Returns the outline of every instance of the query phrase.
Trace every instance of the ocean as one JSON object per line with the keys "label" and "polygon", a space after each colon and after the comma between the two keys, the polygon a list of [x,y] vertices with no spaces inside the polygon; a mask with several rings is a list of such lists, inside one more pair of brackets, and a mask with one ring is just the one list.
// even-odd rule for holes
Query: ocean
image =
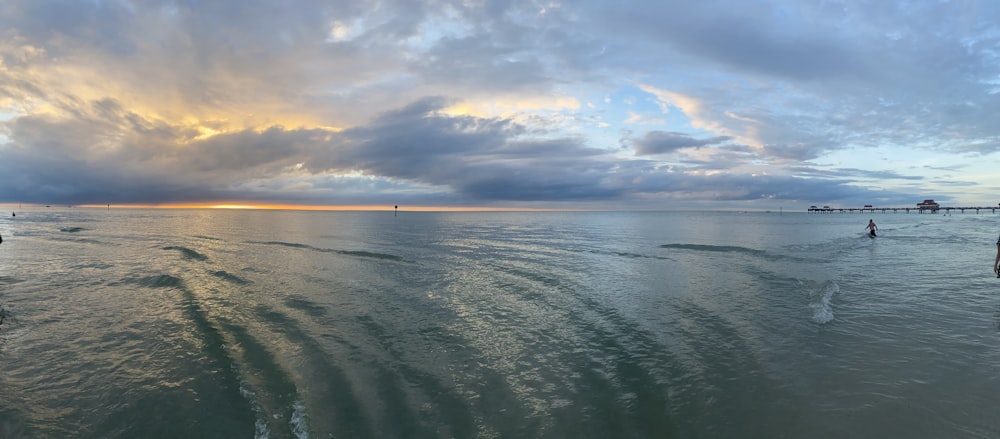
{"label": "ocean", "polygon": [[[1000,438],[1000,281],[992,271],[1000,219],[995,213],[915,214],[844,214],[701,212],[330,212],[255,210],[147,210],[31,207],[0,215],[0,308],[0,438]],[[870,217],[879,225],[880,236],[872,241],[863,232]]]}

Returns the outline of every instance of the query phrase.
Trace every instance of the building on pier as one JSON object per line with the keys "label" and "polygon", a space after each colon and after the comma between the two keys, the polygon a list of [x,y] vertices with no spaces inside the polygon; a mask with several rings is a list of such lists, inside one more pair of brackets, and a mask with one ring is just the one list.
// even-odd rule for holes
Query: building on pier
{"label": "building on pier", "polygon": [[916,205],[920,211],[926,211],[924,210],[930,211],[933,213],[940,209],[940,205],[932,199],[926,199]]}

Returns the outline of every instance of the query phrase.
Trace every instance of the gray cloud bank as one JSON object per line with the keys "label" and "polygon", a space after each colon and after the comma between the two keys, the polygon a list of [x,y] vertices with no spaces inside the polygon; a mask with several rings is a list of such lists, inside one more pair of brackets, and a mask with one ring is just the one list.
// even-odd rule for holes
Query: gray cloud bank
{"label": "gray cloud bank", "polygon": [[[379,8],[355,1],[226,2],[119,1],[73,2],[10,0],[0,6],[0,202],[91,204],[233,202],[326,205],[337,204],[648,208],[842,203],[904,205],[932,195],[945,200],[961,194],[925,185],[924,172],[903,173],[899,168],[865,169],[823,162],[827,153],[894,145],[976,159],[999,150],[1000,128],[990,120],[1000,104],[994,99],[1000,74],[996,7],[988,2],[915,6],[883,2],[873,4],[826,2],[813,6],[795,3],[662,2],[582,3],[571,7],[530,2],[381,2]],[[586,122],[609,116],[586,106],[491,115],[450,111],[465,102],[562,96],[566,89],[610,90],[630,87],[672,91],[643,97],[671,117],[682,110],[690,122],[686,131],[611,121],[608,129]],[[944,169],[941,188],[969,189]]]}

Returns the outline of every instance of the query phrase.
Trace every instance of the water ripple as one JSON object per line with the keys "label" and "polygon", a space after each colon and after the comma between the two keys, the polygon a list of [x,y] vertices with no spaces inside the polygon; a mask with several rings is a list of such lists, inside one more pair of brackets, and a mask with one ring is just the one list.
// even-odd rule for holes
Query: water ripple
{"label": "water ripple", "polygon": [[318,252],[340,254],[350,256],[378,259],[393,261],[404,261],[402,257],[390,254],[366,251],[350,250],[345,250],[322,248],[304,244],[275,241],[268,241],[264,242],[256,241],[250,241],[247,243],[264,245],[281,246],[300,249],[305,249]]}
{"label": "water ripple", "polygon": [[163,250],[175,250],[180,251],[183,257],[190,260],[204,261],[208,259],[207,256],[189,248],[181,246],[168,246],[163,248]]}

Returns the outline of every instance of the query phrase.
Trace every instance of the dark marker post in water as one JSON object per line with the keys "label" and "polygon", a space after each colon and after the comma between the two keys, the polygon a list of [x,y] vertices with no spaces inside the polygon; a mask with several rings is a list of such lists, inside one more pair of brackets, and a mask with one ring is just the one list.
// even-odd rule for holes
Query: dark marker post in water
{"label": "dark marker post in water", "polygon": [[398,216],[398,205],[395,205],[394,208],[394,217],[397,216]]}

